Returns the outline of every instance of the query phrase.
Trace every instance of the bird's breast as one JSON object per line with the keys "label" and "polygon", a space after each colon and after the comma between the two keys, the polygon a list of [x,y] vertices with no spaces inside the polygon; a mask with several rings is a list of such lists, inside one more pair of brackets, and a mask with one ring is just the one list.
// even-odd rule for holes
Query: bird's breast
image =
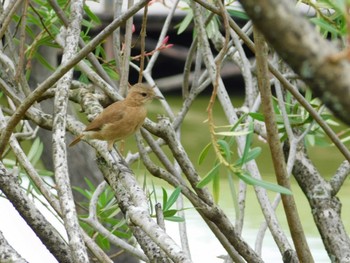
{"label": "bird's breast", "polygon": [[101,131],[104,135],[107,140],[121,140],[126,138],[130,136],[136,132],[142,125],[146,117],[147,111],[143,108],[136,108],[138,109],[131,108],[127,108],[123,117],[119,120],[111,123],[107,123],[103,126]]}

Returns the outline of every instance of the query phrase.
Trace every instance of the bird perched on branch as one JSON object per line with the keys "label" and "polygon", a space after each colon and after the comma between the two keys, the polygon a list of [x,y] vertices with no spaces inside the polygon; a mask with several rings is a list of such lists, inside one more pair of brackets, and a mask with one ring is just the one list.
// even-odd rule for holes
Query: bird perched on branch
{"label": "bird perched on branch", "polygon": [[115,102],[106,108],[89,124],[87,126],[84,131],[69,144],[70,147],[75,145],[82,139],[95,139],[107,141],[108,145],[108,150],[111,151],[115,142],[127,138],[136,132],[143,124],[147,114],[146,104],[150,102],[155,98],[158,99],[162,99],[162,97],[157,96],[152,88],[148,84],[137,83],[129,89],[128,95],[124,100]]}

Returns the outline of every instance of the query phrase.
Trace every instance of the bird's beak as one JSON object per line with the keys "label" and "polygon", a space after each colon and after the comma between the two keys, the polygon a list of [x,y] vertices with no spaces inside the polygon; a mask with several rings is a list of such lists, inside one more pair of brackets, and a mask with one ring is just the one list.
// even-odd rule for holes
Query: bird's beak
{"label": "bird's beak", "polygon": [[[163,100],[164,98],[160,96],[155,95],[154,98],[159,100]],[[154,85],[153,84],[152,89],[156,88],[156,85]]]}

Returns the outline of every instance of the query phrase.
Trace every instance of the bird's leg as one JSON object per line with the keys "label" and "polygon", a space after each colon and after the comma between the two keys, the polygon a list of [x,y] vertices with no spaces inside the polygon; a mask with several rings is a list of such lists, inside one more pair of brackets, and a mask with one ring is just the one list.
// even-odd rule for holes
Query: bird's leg
{"label": "bird's leg", "polygon": [[[109,151],[112,157],[116,163],[116,164],[121,163],[126,167],[128,168],[128,165],[124,158],[118,149],[113,143],[111,148],[110,146],[109,149]],[[117,154],[118,154],[120,161],[118,162],[116,157],[112,151],[113,147],[114,149]]]}
{"label": "bird's leg", "polygon": [[118,160],[117,160],[115,155],[114,154],[112,150],[109,150],[109,152],[113,159],[116,165],[117,163],[118,165]]}

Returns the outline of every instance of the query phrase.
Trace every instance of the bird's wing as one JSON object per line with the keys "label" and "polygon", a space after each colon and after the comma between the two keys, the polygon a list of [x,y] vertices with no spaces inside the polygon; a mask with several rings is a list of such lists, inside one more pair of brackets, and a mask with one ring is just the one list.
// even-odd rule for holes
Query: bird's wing
{"label": "bird's wing", "polygon": [[125,107],[119,102],[115,102],[103,110],[100,115],[98,115],[90,124],[89,123],[85,129],[85,131],[98,131],[102,129],[105,124],[118,122],[119,121],[125,116]]}

